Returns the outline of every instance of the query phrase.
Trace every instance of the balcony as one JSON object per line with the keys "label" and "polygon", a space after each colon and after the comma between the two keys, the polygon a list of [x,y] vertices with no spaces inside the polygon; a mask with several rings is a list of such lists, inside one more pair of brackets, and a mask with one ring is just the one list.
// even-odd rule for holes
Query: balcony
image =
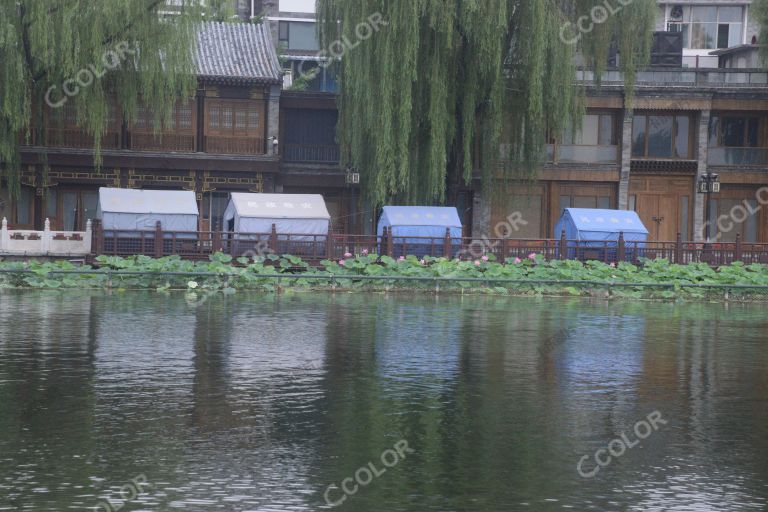
{"label": "balcony", "polygon": [[618,162],[618,146],[614,145],[603,146],[597,145],[547,145],[546,152],[546,161],[552,163],[558,164],[562,163],[567,164],[577,163],[588,164],[613,164]]}
{"label": "balcony", "polygon": [[195,152],[195,136],[191,134],[184,134],[168,133],[160,135],[156,135],[149,133],[141,133],[133,132],[131,135],[131,149],[137,150],[160,151],[183,152]]}
{"label": "balcony", "polygon": [[[670,85],[694,87],[698,86],[707,87],[768,87],[768,72],[759,69],[711,68],[680,68],[668,69],[651,69],[638,72],[636,82],[641,85]],[[610,70],[603,73],[601,83],[608,85],[619,85],[624,83],[623,73],[616,70]],[[577,75],[577,81],[594,82],[594,72],[589,70],[578,70]]]}
{"label": "balcony", "polygon": [[727,166],[746,165],[751,166],[768,165],[768,148],[740,147],[710,147],[708,150],[708,165],[719,166]]}
{"label": "balcony", "polygon": [[[195,142],[195,135],[188,133],[167,133],[160,135],[155,135],[151,133],[130,132],[122,147],[120,134],[115,132],[107,132],[101,138],[101,149],[118,149],[140,151],[194,153],[196,149]],[[255,155],[265,155],[265,142],[263,138],[257,137],[241,137],[205,136],[206,145],[205,152],[210,154]],[[68,148],[89,150],[93,148],[93,137],[89,135],[80,129],[62,129],[46,128],[46,143],[36,140],[27,141],[22,133],[19,137],[20,145],[27,146],[43,145],[54,148]],[[335,154],[338,162],[338,147]]]}
{"label": "balcony", "polygon": [[298,163],[318,163],[335,164],[339,163],[340,157],[339,145],[321,145],[299,144],[286,144],[284,148],[284,161]]}

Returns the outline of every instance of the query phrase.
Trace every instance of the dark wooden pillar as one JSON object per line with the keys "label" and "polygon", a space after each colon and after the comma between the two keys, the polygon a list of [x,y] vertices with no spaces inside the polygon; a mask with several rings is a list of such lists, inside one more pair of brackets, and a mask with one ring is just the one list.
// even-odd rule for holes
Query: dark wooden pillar
{"label": "dark wooden pillar", "polygon": [[103,254],[104,248],[104,233],[100,219],[94,219],[92,223],[92,233],[91,250],[92,254],[97,256]]}
{"label": "dark wooden pillar", "polygon": [[278,249],[278,240],[276,228],[276,224],[272,224],[269,242],[269,247],[274,254],[279,254]]}
{"label": "dark wooden pillar", "polygon": [[559,250],[559,260],[563,260],[567,259],[567,243],[566,234],[565,230],[562,230],[560,239]]}
{"label": "dark wooden pillar", "polygon": [[163,234],[161,222],[157,220],[154,241],[154,254],[155,258],[161,258],[163,255]]}
{"label": "dark wooden pillar", "polygon": [[205,132],[205,89],[198,89],[196,95],[196,127],[195,150],[197,152],[205,152],[205,140],[204,136]]}
{"label": "dark wooden pillar", "polygon": [[335,242],[334,235],[330,230],[326,238],[325,255],[326,259],[331,260],[334,256],[334,248]]}
{"label": "dark wooden pillar", "polygon": [[35,230],[44,230],[44,212],[45,192],[43,170],[41,166],[37,166],[35,169],[35,191],[33,199],[33,224]]}
{"label": "dark wooden pillar", "polygon": [[618,242],[618,252],[617,256],[618,262],[622,262],[626,260],[626,245],[624,236],[624,232],[620,232]]}
{"label": "dark wooden pillar", "polygon": [[121,123],[121,128],[119,144],[119,148],[124,149],[130,149],[130,145],[129,128],[126,120],[124,118]]}

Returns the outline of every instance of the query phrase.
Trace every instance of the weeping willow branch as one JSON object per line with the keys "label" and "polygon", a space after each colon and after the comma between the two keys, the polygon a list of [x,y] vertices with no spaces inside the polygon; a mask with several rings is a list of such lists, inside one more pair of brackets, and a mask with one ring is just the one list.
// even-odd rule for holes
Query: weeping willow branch
{"label": "weeping willow branch", "polygon": [[155,113],[157,125],[168,125],[176,99],[192,96],[196,86],[194,52],[196,32],[202,20],[224,17],[232,10],[228,0],[180,0],[178,14],[167,16],[160,14],[167,4],[162,0],[16,0],[0,2],[0,160],[5,179],[14,194],[18,191],[20,166],[19,145],[35,133],[39,142],[44,143],[45,127],[60,111],[45,104],[46,93],[53,87],[60,94],[66,80],[77,80],[78,74],[102,65],[107,54],[119,47],[130,47],[135,51],[117,67],[79,87],[77,93],[66,97],[67,107],[74,107],[78,125],[94,139],[95,164],[99,164],[101,139],[115,115],[124,114],[130,123],[135,119],[139,102]]}
{"label": "weeping willow branch", "polygon": [[[341,91],[338,136],[345,164],[361,169],[365,194],[375,206],[392,200],[402,203],[440,203],[446,200],[446,183],[469,182],[478,169],[489,188],[500,172],[503,178],[532,174],[540,163],[547,132],[556,133],[582,116],[584,89],[575,82],[577,55],[598,74],[606,68],[611,43],[620,51],[620,66],[626,78],[628,95],[632,93],[636,71],[647,63],[657,6],[655,0],[607,1],[614,6],[604,20],[595,9],[607,3],[603,0],[317,0],[321,38],[326,49],[334,40],[355,41],[357,27],[378,12],[388,25],[344,54],[341,63]],[[599,20],[565,41],[560,32],[566,22],[575,25],[582,15]],[[503,139],[508,146],[507,165],[500,166],[499,142]]]}

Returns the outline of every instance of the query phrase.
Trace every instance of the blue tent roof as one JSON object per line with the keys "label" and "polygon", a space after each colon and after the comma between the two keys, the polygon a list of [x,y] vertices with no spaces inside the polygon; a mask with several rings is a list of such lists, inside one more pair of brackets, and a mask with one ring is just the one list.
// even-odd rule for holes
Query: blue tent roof
{"label": "blue tent roof", "polygon": [[382,235],[384,227],[391,227],[393,235],[400,236],[425,237],[445,237],[446,228],[450,229],[451,236],[458,239],[462,237],[462,225],[456,207],[410,206],[384,206],[378,225],[378,236]]}
{"label": "blue tent roof", "polygon": [[563,219],[568,214],[575,228],[580,231],[597,232],[618,232],[648,234],[648,231],[635,211],[623,210],[589,209],[579,208],[564,208]]}
{"label": "blue tent roof", "polygon": [[452,207],[414,206],[385,206],[379,223],[388,226],[420,226],[463,227],[456,208]]}

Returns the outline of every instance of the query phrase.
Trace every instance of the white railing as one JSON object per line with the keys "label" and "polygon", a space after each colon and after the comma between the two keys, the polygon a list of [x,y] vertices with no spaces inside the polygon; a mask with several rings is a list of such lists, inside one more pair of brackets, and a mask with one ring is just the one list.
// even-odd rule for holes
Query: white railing
{"label": "white railing", "polygon": [[592,163],[601,164],[614,163],[618,162],[618,146],[614,145],[556,145],[556,161],[560,163]]}
{"label": "white railing", "polygon": [[768,165],[768,148],[746,147],[708,147],[708,165],[736,166],[741,165],[759,165],[761,166]]}
{"label": "white railing", "polygon": [[[763,88],[768,86],[768,73],[763,69],[719,68],[712,69],[702,68],[676,68],[670,69],[657,68],[638,71],[636,78],[637,84],[660,84],[686,86],[733,87],[758,87]],[[624,83],[624,74],[617,70],[608,70],[601,75],[601,82],[608,84]],[[577,81],[594,82],[594,72],[590,70],[577,70]]]}
{"label": "white railing", "polygon": [[92,237],[91,222],[89,219],[85,231],[50,231],[50,221],[46,218],[44,231],[26,230],[8,230],[7,218],[3,218],[0,233],[0,255],[9,256],[50,256],[83,257],[90,254]]}

